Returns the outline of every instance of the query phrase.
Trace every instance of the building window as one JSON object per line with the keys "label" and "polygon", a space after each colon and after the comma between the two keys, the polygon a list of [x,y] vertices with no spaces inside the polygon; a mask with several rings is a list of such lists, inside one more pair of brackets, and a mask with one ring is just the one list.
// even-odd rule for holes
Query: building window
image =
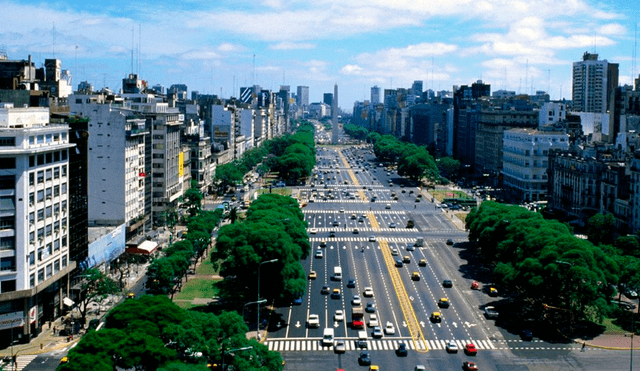
{"label": "building window", "polygon": [[0,160],[0,169],[15,169],[16,160],[15,157],[11,157],[7,158],[3,158],[1,162]]}
{"label": "building window", "polygon": [[46,181],[51,181],[52,179],[52,169],[47,169],[46,171],[46,175],[45,177]]}
{"label": "building window", "polygon": [[40,247],[39,249],[38,247],[38,261],[42,261],[44,258],[44,247]]}
{"label": "building window", "polygon": [[54,179],[58,179],[60,176],[60,169],[59,167],[55,167],[53,170],[53,175]]}
{"label": "building window", "polygon": [[67,184],[65,183],[64,182],[61,186],[61,192],[63,195],[67,194]]}
{"label": "building window", "polygon": [[63,255],[61,259],[61,264],[62,268],[65,268],[67,265],[67,256],[65,255]]}
{"label": "building window", "polygon": [[45,234],[47,237],[52,235],[52,231],[53,229],[51,224],[47,225],[46,224],[45,230]]}
{"label": "building window", "polygon": [[50,278],[51,277],[53,273],[53,269],[52,264],[48,264],[50,265],[47,265],[46,270],[46,278]]}
{"label": "building window", "polygon": [[0,146],[15,146],[15,137],[0,137]]}
{"label": "building window", "polygon": [[35,265],[35,252],[30,252],[29,255],[28,259],[29,263],[30,266]]}
{"label": "building window", "polygon": [[39,190],[37,193],[37,201],[40,202],[44,201],[44,190]]}
{"label": "building window", "polygon": [[53,245],[54,251],[59,251],[60,249],[60,241],[58,240],[54,240]]}
{"label": "building window", "polygon": [[38,184],[40,184],[44,183],[44,171],[38,171],[37,174],[37,180]]}
{"label": "building window", "polygon": [[61,152],[57,151],[53,153],[53,161],[56,162],[60,161],[60,153]]}
{"label": "building window", "polygon": [[44,209],[39,209],[37,212],[38,218],[38,222],[43,221],[44,221]]}
{"label": "building window", "polygon": [[34,243],[35,241],[35,232],[30,232],[29,235],[29,241],[30,243]]}
{"label": "building window", "polygon": [[35,275],[33,272],[30,276],[30,287],[32,288],[36,286],[35,281]]}
{"label": "building window", "polygon": [[44,268],[43,268],[39,270],[38,271],[38,282],[43,282],[44,280]]}
{"label": "building window", "polygon": [[29,139],[29,144],[31,145],[35,144],[35,138],[34,136],[30,136]]}
{"label": "building window", "polygon": [[57,185],[53,187],[53,195],[54,197],[58,197],[60,194],[60,187]]}
{"label": "building window", "polygon": [[14,248],[14,237],[12,236],[10,237],[0,237],[0,250],[13,250]]}
{"label": "building window", "polygon": [[68,166],[64,165],[62,167],[62,176],[65,177],[67,176],[67,167]]}
{"label": "building window", "polygon": [[46,218],[48,218],[52,217],[52,206],[48,206],[47,208],[46,206],[46,213],[45,211]]}
{"label": "building window", "polygon": [[34,167],[36,166],[35,157],[36,156],[33,155],[29,156],[29,165],[30,167]]}
{"label": "building window", "polygon": [[54,274],[57,274],[60,270],[60,265],[59,261],[55,260],[57,261],[54,261],[53,266],[54,264]]}
{"label": "building window", "polygon": [[29,184],[30,186],[34,186],[35,184],[35,177],[34,173],[29,173]]}
{"label": "building window", "polygon": [[44,136],[42,135],[38,135],[37,138],[37,143],[39,144],[43,144],[44,142]]}
{"label": "building window", "polygon": [[16,291],[16,280],[14,279],[12,280],[6,280],[1,282],[0,287],[0,292],[5,293],[12,292]]}

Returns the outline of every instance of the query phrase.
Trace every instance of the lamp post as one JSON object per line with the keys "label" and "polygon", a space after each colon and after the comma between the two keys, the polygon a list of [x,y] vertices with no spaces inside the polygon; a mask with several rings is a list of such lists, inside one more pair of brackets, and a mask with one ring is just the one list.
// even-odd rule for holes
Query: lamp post
{"label": "lamp post", "polygon": [[273,263],[278,261],[278,259],[271,259],[273,260],[264,261],[259,264],[258,271],[258,279],[257,308],[257,339],[259,342],[261,338],[260,331],[260,269],[263,264],[269,263]]}
{"label": "lamp post", "polygon": [[242,308],[242,312],[241,312],[244,319],[244,312],[245,308],[247,305],[256,304],[261,304],[267,301],[266,299],[262,299],[262,300],[250,302],[244,304]]}
{"label": "lamp post", "polygon": [[243,351],[248,350],[253,348],[253,346],[248,346],[246,347],[238,348],[234,349],[230,349],[226,351],[223,350],[222,361],[222,371],[224,371],[224,365],[225,355],[231,352],[238,351]]}

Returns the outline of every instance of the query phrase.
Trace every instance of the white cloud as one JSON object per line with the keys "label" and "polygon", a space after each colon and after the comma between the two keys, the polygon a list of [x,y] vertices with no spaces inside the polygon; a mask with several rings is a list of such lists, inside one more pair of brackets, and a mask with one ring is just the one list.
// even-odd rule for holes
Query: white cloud
{"label": "white cloud", "polygon": [[607,35],[616,36],[625,35],[626,33],[626,28],[623,26],[617,23],[611,23],[602,26],[598,28],[598,34],[603,35]]}
{"label": "white cloud", "polygon": [[296,50],[309,49],[313,49],[315,48],[315,44],[311,43],[293,42],[288,42],[284,41],[276,44],[273,44],[269,45],[269,49],[276,50]]}
{"label": "white cloud", "polygon": [[358,75],[362,73],[362,69],[361,67],[357,65],[350,64],[344,66],[340,69],[340,73],[346,75]]}

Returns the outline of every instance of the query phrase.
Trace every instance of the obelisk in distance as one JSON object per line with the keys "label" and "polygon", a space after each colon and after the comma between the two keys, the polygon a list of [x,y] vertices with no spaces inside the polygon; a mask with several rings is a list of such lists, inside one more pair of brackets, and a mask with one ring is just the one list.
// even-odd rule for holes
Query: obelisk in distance
{"label": "obelisk in distance", "polygon": [[332,103],[332,144],[337,145],[339,141],[339,137],[338,116],[338,87],[337,82],[334,86],[334,93]]}

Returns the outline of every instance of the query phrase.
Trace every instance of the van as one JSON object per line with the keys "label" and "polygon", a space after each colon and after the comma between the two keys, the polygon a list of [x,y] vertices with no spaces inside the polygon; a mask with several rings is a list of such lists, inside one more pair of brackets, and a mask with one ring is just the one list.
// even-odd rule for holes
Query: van
{"label": "van", "polygon": [[337,266],[334,268],[333,280],[338,281],[340,281],[342,278],[342,271],[341,267]]}
{"label": "van", "polygon": [[334,341],[334,329],[332,328],[325,328],[323,332],[322,345],[325,346],[332,346]]}

